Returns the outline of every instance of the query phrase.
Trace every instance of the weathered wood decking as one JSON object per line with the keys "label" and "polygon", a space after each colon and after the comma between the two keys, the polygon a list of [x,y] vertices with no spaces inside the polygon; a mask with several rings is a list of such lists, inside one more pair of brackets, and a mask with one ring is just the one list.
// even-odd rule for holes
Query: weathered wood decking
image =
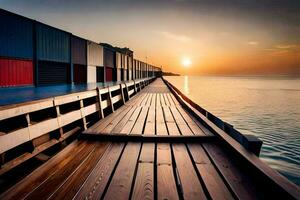
{"label": "weathered wood decking", "polygon": [[[266,184],[274,184],[264,177],[259,170],[255,170],[249,162],[226,146],[219,137],[207,129],[182,107],[161,79],[157,79],[123,106],[86,130],[80,140],[74,142],[7,191],[0,195],[0,199],[118,199],[250,199],[272,198],[275,194],[278,198],[292,198],[299,194],[297,188],[292,188],[293,194]],[[189,141],[186,136],[194,137],[197,142]],[[118,135],[122,136],[117,142],[114,138]]]}

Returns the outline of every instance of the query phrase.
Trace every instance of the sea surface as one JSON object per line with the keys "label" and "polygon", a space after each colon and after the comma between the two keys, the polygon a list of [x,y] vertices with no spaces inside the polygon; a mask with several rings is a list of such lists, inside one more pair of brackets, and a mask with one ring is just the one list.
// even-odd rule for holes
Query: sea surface
{"label": "sea surface", "polygon": [[214,77],[192,76],[181,76],[177,77],[164,77],[195,102],[208,111],[225,121],[231,124],[242,133],[255,135],[263,141],[260,158],[293,182],[300,186],[300,78],[276,77]]}

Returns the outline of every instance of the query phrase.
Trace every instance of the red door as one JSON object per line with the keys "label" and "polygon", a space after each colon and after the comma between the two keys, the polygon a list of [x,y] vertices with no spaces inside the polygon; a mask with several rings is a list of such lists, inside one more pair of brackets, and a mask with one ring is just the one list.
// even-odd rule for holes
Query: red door
{"label": "red door", "polygon": [[10,59],[0,58],[0,87],[18,86],[27,85],[32,85],[33,83],[33,64],[31,60],[20,60]]}
{"label": "red door", "polygon": [[112,81],[113,73],[113,69],[108,67],[106,67],[106,80],[107,82],[111,82]]}

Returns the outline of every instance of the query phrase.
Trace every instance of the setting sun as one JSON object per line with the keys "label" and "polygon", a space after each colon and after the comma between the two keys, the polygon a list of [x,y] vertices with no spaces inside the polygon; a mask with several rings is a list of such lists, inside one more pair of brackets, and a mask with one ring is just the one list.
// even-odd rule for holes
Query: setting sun
{"label": "setting sun", "polygon": [[182,65],[185,67],[189,67],[191,64],[192,63],[190,58],[186,57],[182,59]]}

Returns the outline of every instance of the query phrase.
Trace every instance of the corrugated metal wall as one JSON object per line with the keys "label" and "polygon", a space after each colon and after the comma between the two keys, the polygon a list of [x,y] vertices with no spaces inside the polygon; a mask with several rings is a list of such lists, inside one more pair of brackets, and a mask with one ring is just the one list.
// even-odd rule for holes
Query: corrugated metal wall
{"label": "corrugated metal wall", "polygon": [[128,69],[128,56],[126,55],[124,55],[124,69]]}
{"label": "corrugated metal wall", "polygon": [[113,50],[106,48],[104,48],[104,66],[106,67],[115,68],[115,52]]}
{"label": "corrugated metal wall", "polygon": [[140,61],[136,60],[136,67],[135,72],[136,70],[135,74],[136,72],[136,79],[139,79],[139,73],[138,75],[139,66],[139,62]]}
{"label": "corrugated metal wall", "polygon": [[97,74],[96,71],[96,66],[88,66],[87,69],[87,82],[90,83],[95,83],[97,81],[96,74]]}
{"label": "corrugated metal wall", "polygon": [[37,22],[36,25],[36,35],[37,55],[37,60],[50,61],[68,63],[70,62],[70,34],[68,33],[54,28]]}
{"label": "corrugated metal wall", "polygon": [[86,65],[82,65],[74,64],[74,69],[73,71],[74,83],[86,83],[87,81],[87,67]]}
{"label": "corrugated metal wall", "polygon": [[39,61],[38,64],[38,83],[39,85],[58,84],[65,84],[70,82],[70,65],[66,63],[62,63],[46,61]]}
{"label": "corrugated metal wall", "polygon": [[0,58],[0,87],[16,86],[27,85],[32,85],[33,83],[33,64],[31,60],[22,60],[8,59]]}
{"label": "corrugated metal wall", "polygon": [[91,66],[99,66],[103,67],[104,66],[103,59],[103,47],[96,43],[89,41],[88,42],[88,60],[88,65]]}
{"label": "corrugated metal wall", "polygon": [[137,60],[133,59],[132,66],[132,78],[134,81],[135,77],[135,65],[136,61]]}
{"label": "corrugated metal wall", "polygon": [[132,70],[129,69],[128,72],[128,80],[132,80]]}
{"label": "corrugated metal wall", "polygon": [[0,9],[0,57],[9,57],[18,58],[33,59],[33,23],[31,20],[12,14]]}
{"label": "corrugated metal wall", "polygon": [[116,67],[118,68],[122,68],[122,57],[121,53],[117,52],[116,53]]}
{"label": "corrugated metal wall", "polygon": [[121,77],[121,69],[119,68],[117,68],[117,81],[121,81],[122,80]]}
{"label": "corrugated metal wall", "polygon": [[72,55],[72,60],[73,64],[87,65],[87,41],[83,39],[76,36],[72,35],[71,43]]}

